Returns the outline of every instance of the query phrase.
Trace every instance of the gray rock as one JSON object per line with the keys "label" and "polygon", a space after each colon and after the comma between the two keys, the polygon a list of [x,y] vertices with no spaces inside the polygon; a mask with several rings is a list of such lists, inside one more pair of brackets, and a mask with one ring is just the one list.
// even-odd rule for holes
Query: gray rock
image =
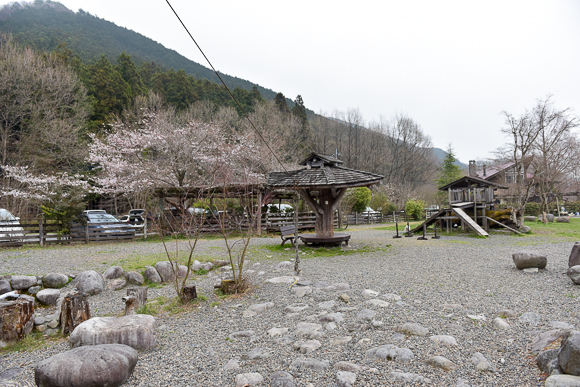
{"label": "gray rock", "polygon": [[530,221],[534,222],[537,221],[537,217],[535,216],[525,216],[524,219],[524,221]]}
{"label": "gray rock", "polygon": [[389,301],[393,301],[398,302],[396,301],[401,301],[402,298],[399,295],[391,293],[387,293],[382,295],[381,294],[381,298]]}
{"label": "gray rock", "polygon": [[475,352],[472,356],[471,361],[476,367],[477,370],[483,372],[495,372],[496,368],[494,364],[489,361],[483,354],[479,352]]}
{"label": "gray rock", "polygon": [[264,379],[262,375],[258,373],[243,373],[245,374],[240,374],[236,375],[235,380],[236,387],[253,386],[257,385],[264,381]]}
{"label": "gray rock", "polygon": [[295,387],[295,383],[294,383],[292,375],[287,372],[283,371],[278,371],[271,376],[271,380],[270,387]]}
{"label": "gray rock", "polygon": [[547,387],[580,387],[580,377],[571,375],[559,374],[555,375],[552,375],[546,379],[544,386]]}
{"label": "gray rock", "polygon": [[457,384],[456,382],[455,387],[470,387],[468,380],[462,378],[458,378],[457,380]]}
{"label": "gray rock", "polygon": [[383,300],[377,299],[366,300],[365,303],[367,305],[374,306],[383,308],[389,306],[389,303]]}
{"label": "gray rock", "polygon": [[42,278],[42,282],[44,287],[47,288],[59,289],[63,287],[68,283],[69,279],[69,277],[63,274],[59,273],[51,273],[46,275]]}
{"label": "gray rock", "polygon": [[531,268],[535,267],[539,269],[544,269],[547,264],[547,259],[546,255],[538,252],[532,251],[520,251],[512,254],[512,258],[516,268],[521,270],[527,268]]}
{"label": "gray rock", "polygon": [[146,350],[154,347],[156,343],[155,324],[155,318],[149,315],[136,314],[122,317],[95,317],[83,322],[77,326],[71,334],[69,340],[70,346],[73,348],[81,346],[103,344],[124,344],[132,347],[138,350]]}
{"label": "gray rock", "polygon": [[350,301],[350,297],[346,294],[340,294],[339,296],[339,300],[340,300],[345,303],[348,304]]}
{"label": "gray rock", "polygon": [[233,332],[228,335],[229,338],[247,338],[251,337],[255,335],[255,332],[252,330],[248,330],[244,331],[241,331]]}
{"label": "gray rock", "polygon": [[280,277],[275,277],[267,280],[264,282],[275,284],[286,284],[290,285],[297,281],[298,278],[293,276],[284,276]]}
{"label": "gray rock", "polygon": [[296,325],[295,332],[297,334],[310,335],[315,332],[320,331],[318,330],[322,329],[322,325],[320,324],[304,322],[300,322]]}
{"label": "gray rock", "polygon": [[125,277],[128,283],[133,285],[142,286],[144,283],[144,277],[139,273],[134,271],[130,271],[125,274]]}
{"label": "gray rock", "polygon": [[552,327],[557,329],[568,330],[573,330],[574,328],[574,326],[569,324],[565,322],[559,321],[552,321],[548,324]]}
{"label": "gray rock", "polygon": [[365,289],[361,294],[363,298],[367,299],[376,298],[379,294],[379,292],[369,289]]}
{"label": "gray rock", "polygon": [[356,382],[357,376],[355,373],[347,371],[339,371],[336,375],[336,379],[337,387],[352,387],[355,382]]}
{"label": "gray rock", "polygon": [[162,280],[159,274],[155,268],[150,266],[145,266],[144,276],[149,282],[154,283],[160,283],[163,281]]}
{"label": "gray rock", "polygon": [[519,320],[521,323],[525,323],[530,325],[535,326],[539,323],[541,318],[539,314],[532,312],[526,312],[520,316]]}
{"label": "gray rock", "polygon": [[317,340],[309,340],[307,341],[299,341],[295,343],[294,342],[293,348],[303,354],[307,354],[312,352],[321,347],[321,343]]}
{"label": "gray rock", "polygon": [[45,323],[45,318],[42,316],[35,316],[34,321],[34,325],[36,326],[41,325]]}
{"label": "gray rock", "polygon": [[177,274],[179,279],[185,278],[185,277],[187,274],[188,269],[187,266],[183,265],[178,265],[177,270]]}
{"label": "gray rock", "polygon": [[579,285],[580,285],[580,265],[576,265],[569,268],[567,272],[568,277],[571,279],[574,284]]}
{"label": "gray rock", "polygon": [[332,284],[321,289],[326,292],[331,292],[342,291],[350,289],[350,285],[346,283],[334,283],[336,284]]}
{"label": "gray rock", "polygon": [[1,281],[0,279],[0,295],[4,294],[8,292],[12,291],[12,288],[9,281],[7,280],[2,279]]}
{"label": "gray rock", "polygon": [[226,371],[234,370],[239,368],[240,367],[238,359],[231,359],[223,366],[223,370]]}
{"label": "gray rock", "polygon": [[32,286],[34,287],[30,287],[27,292],[31,295],[35,295],[43,288],[40,286]]}
{"label": "gray rock", "polygon": [[526,268],[521,270],[525,273],[531,274],[535,274],[539,272],[539,269],[534,267],[535,268]]}
{"label": "gray rock", "polygon": [[267,331],[270,337],[282,336],[286,334],[287,333],[289,329],[287,328],[273,328]]}
{"label": "gray rock", "polygon": [[377,313],[369,309],[364,309],[357,313],[357,318],[360,319],[368,321],[371,321],[374,317],[376,314]]}
{"label": "gray rock", "polygon": [[498,313],[500,317],[505,318],[512,318],[517,316],[517,313],[514,311],[510,309],[503,309]]}
{"label": "gray rock", "polygon": [[168,261],[163,261],[155,263],[155,268],[160,276],[163,283],[169,283],[175,280],[175,272],[173,271],[177,271],[175,267],[173,266],[172,268],[172,263]]}
{"label": "gray rock", "polygon": [[19,375],[24,371],[22,368],[10,368],[0,373],[0,381],[4,379],[4,380],[13,379]]}
{"label": "gray rock", "polygon": [[336,313],[329,313],[324,315],[320,317],[320,321],[323,322],[330,322],[339,323],[344,321],[344,318],[342,313],[338,312]]}
{"label": "gray rock", "polygon": [[499,329],[506,330],[510,329],[512,327],[504,319],[500,317],[496,317],[493,321],[494,325]]}
{"label": "gray rock", "polygon": [[580,242],[576,242],[573,246],[571,252],[570,257],[569,255],[568,266],[569,268],[575,266],[580,265]]}
{"label": "gray rock", "polygon": [[125,274],[124,270],[119,266],[110,266],[103,274],[103,278],[106,280],[112,280],[118,278],[123,277]]}
{"label": "gray rock", "polygon": [[50,321],[49,321],[47,325],[48,328],[55,329],[60,325],[60,323],[59,319],[54,319]]}
{"label": "gray rock", "polygon": [[563,216],[565,217],[556,217],[555,220],[557,223],[570,223],[570,219],[571,218]]}
{"label": "gray rock", "polygon": [[530,350],[532,354],[537,355],[547,346],[561,337],[561,336],[567,332],[558,329],[546,331],[536,335],[532,340],[531,350]]}
{"label": "gray rock", "polygon": [[293,304],[285,307],[284,310],[286,312],[293,313],[297,313],[304,310],[309,308],[310,306],[306,304]]}
{"label": "gray rock", "polygon": [[430,339],[436,343],[447,346],[456,346],[458,345],[456,340],[453,336],[445,335],[435,335],[430,337]]}
{"label": "gray rock", "polygon": [[400,348],[396,346],[391,344],[387,344],[371,349],[366,352],[367,355],[375,357],[379,359],[385,359],[391,361],[404,362],[408,362],[414,358],[414,354],[410,349],[406,348]]}
{"label": "gray rock", "polygon": [[524,225],[520,227],[519,231],[521,231],[523,233],[528,233],[532,231],[532,228],[526,225]]}
{"label": "gray rock", "polygon": [[34,276],[29,276],[13,275],[11,278],[11,285],[14,290],[24,290],[36,285],[37,283],[37,278]]}
{"label": "gray rock", "polygon": [[248,310],[253,311],[258,313],[272,308],[276,305],[272,302],[265,302],[267,303],[254,304],[249,307]]}
{"label": "gray rock", "polygon": [[294,268],[294,263],[290,261],[283,261],[274,266],[274,271],[284,271],[293,270]]}
{"label": "gray rock", "polygon": [[322,371],[330,367],[330,362],[327,360],[320,360],[312,358],[299,358],[292,361],[291,366],[292,368],[305,369],[311,369],[317,371]]}
{"label": "gray rock", "polygon": [[101,275],[95,271],[89,270],[81,273],[75,278],[74,283],[75,286],[78,290],[81,295],[94,295],[99,293],[103,291],[105,287],[105,283]]}
{"label": "gray rock", "polygon": [[336,304],[336,301],[332,300],[324,302],[322,302],[318,304],[319,308],[324,309],[329,309],[333,308]]}
{"label": "gray rock", "polygon": [[251,360],[264,359],[270,357],[270,354],[262,349],[263,348],[256,347],[249,351],[245,358],[249,359],[247,360]]}
{"label": "gray rock", "polygon": [[432,383],[431,379],[422,376],[417,374],[405,372],[394,371],[389,373],[390,380],[391,379],[405,383],[423,383],[430,384]]}
{"label": "gray rock", "polygon": [[558,362],[560,367],[564,373],[577,376],[580,376],[580,331],[573,330],[563,335],[560,350],[558,357]]}
{"label": "gray rock", "polygon": [[119,290],[123,288],[127,285],[127,280],[123,277],[112,280],[108,283],[106,287],[108,290],[112,290],[114,291]]}
{"label": "gray rock", "polygon": [[124,384],[132,373],[136,365],[138,357],[137,351],[129,346],[116,344],[108,344],[106,345],[94,345],[77,348],[53,356],[38,363],[35,369],[35,381],[38,386],[48,387],[69,386],[106,386],[115,387]]}
{"label": "gray rock", "polygon": [[41,304],[50,306],[55,305],[56,305],[58,299],[60,295],[60,290],[58,289],[43,289],[36,294],[36,297]]}
{"label": "gray rock", "polygon": [[330,345],[340,345],[345,344],[351,341],[352,340],[352,336],[343,336],[339,337],[337,337],[333,338],[330,342]]}
{"label": "gray rock", "polygon": [[549,222],[554,222],[555,216],[552,214],[546,214],[546,220]]}
{"label": "gray rock", "polygon": [[303,297],[312,293],[313,289],[309,286],[296,286],[292,288],[292,293],[298,297]]}
{"label": "gray rock", "polygon": [[434,356],[426,360],[426,363],[431,366],[435,368],[439,368],[448,371],[455,369],[457,367],[453,362],[446,358],[442,356]]}
{"label": "gray rock", "polygon": [[357,364],[345,361],[341,361],[334,364],[334,369],[341,371],[356,372],[360,372],[363,368]]}
{"label": "gray rock", "polygon": [[540,352],[536,358],[536,362],[540,370],[548,374],[551,374],[551,372],[559,367],[558,360],[558,355],[560,351],[560,348],[552,349]]}
{"label": "gray rock", "polygon": [[424,336],[425,336],[429,333],[429,329],[425,328],[418,324],[414,323],[406,323],[396,327],[395,331],[409,335]]}

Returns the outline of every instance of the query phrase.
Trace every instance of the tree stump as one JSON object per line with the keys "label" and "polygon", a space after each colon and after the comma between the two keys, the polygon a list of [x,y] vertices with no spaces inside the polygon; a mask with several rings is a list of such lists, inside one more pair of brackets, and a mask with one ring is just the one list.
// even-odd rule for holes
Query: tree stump
{"label": "tree stump", "polygon": [[125,303],[125,316],[130,315],[136,314],[138,310],[142,307],[146,305],[147,299],[147,287],[136,287],[132,288],[127,288],[127,296],[122,298]]}
{"label": "tree stump", "polygon": [[91,318],[90,309],[87,296],[77,295],[71,295],[64,298],[61,309],[61,328],[63,335],[68,335],[81,323]]}
{"label": "tree stump", "polygon": [[13,301],[0,301],[0,348],[18,342],[31,332],[34,324],[34,308],[33,301],[22,298]]}
{"label": "tree stump", "polygon": [[189,302],[197,298],[196,287],[195,285],[191,284],[189,285],[185,285],[182,289],[182,301],[185,302]]}

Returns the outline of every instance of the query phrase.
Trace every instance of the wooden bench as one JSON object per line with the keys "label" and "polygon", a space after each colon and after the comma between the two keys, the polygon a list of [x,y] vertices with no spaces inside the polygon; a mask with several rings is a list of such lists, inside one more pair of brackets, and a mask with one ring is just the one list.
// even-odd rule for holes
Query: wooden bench
{"label": "wooden bench", "polygon": [[294,246],[296,229],[295,225],[287,225],[289,226],[284,226],[280,227],[281,238],[282,240],[281,246],[284,246],[285,242],[289,240],[290,241],[292,246]]}

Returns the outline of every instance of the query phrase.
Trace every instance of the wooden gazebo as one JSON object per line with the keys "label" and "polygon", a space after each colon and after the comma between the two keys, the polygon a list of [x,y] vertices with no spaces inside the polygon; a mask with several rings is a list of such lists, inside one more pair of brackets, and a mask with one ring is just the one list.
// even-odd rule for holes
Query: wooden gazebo
{"label": "wooden gazebo", "polygon": [[313,152],[301,164],[306,168],[290,171],[269,173],[267,183],[269,187],[276,189],[289,189],[294,190],[304,197],[306,202],[316,215],[316,222],[315,227],[316,235],[304,235],[300,238],[306,243],[323,244],[334,244],[349,240],[350,235],[335,233],[333,228],[334,212],[348,188],[368,186],[379,183],[385,176],[342,167],[343,162],[335,157],[323,155]]}

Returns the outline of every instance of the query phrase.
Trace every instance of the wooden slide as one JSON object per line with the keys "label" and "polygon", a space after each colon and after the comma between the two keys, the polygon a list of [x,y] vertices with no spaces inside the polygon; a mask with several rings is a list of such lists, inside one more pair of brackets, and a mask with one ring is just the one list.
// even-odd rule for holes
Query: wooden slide
{"label": "wooden slide", "polygon": [[452,211],[462,220],[466,223],[469,227],[480,235],[484,236],[489,237],[489,234],[482,228],[470,217],[461,209],[459,208],[452,208]]}

